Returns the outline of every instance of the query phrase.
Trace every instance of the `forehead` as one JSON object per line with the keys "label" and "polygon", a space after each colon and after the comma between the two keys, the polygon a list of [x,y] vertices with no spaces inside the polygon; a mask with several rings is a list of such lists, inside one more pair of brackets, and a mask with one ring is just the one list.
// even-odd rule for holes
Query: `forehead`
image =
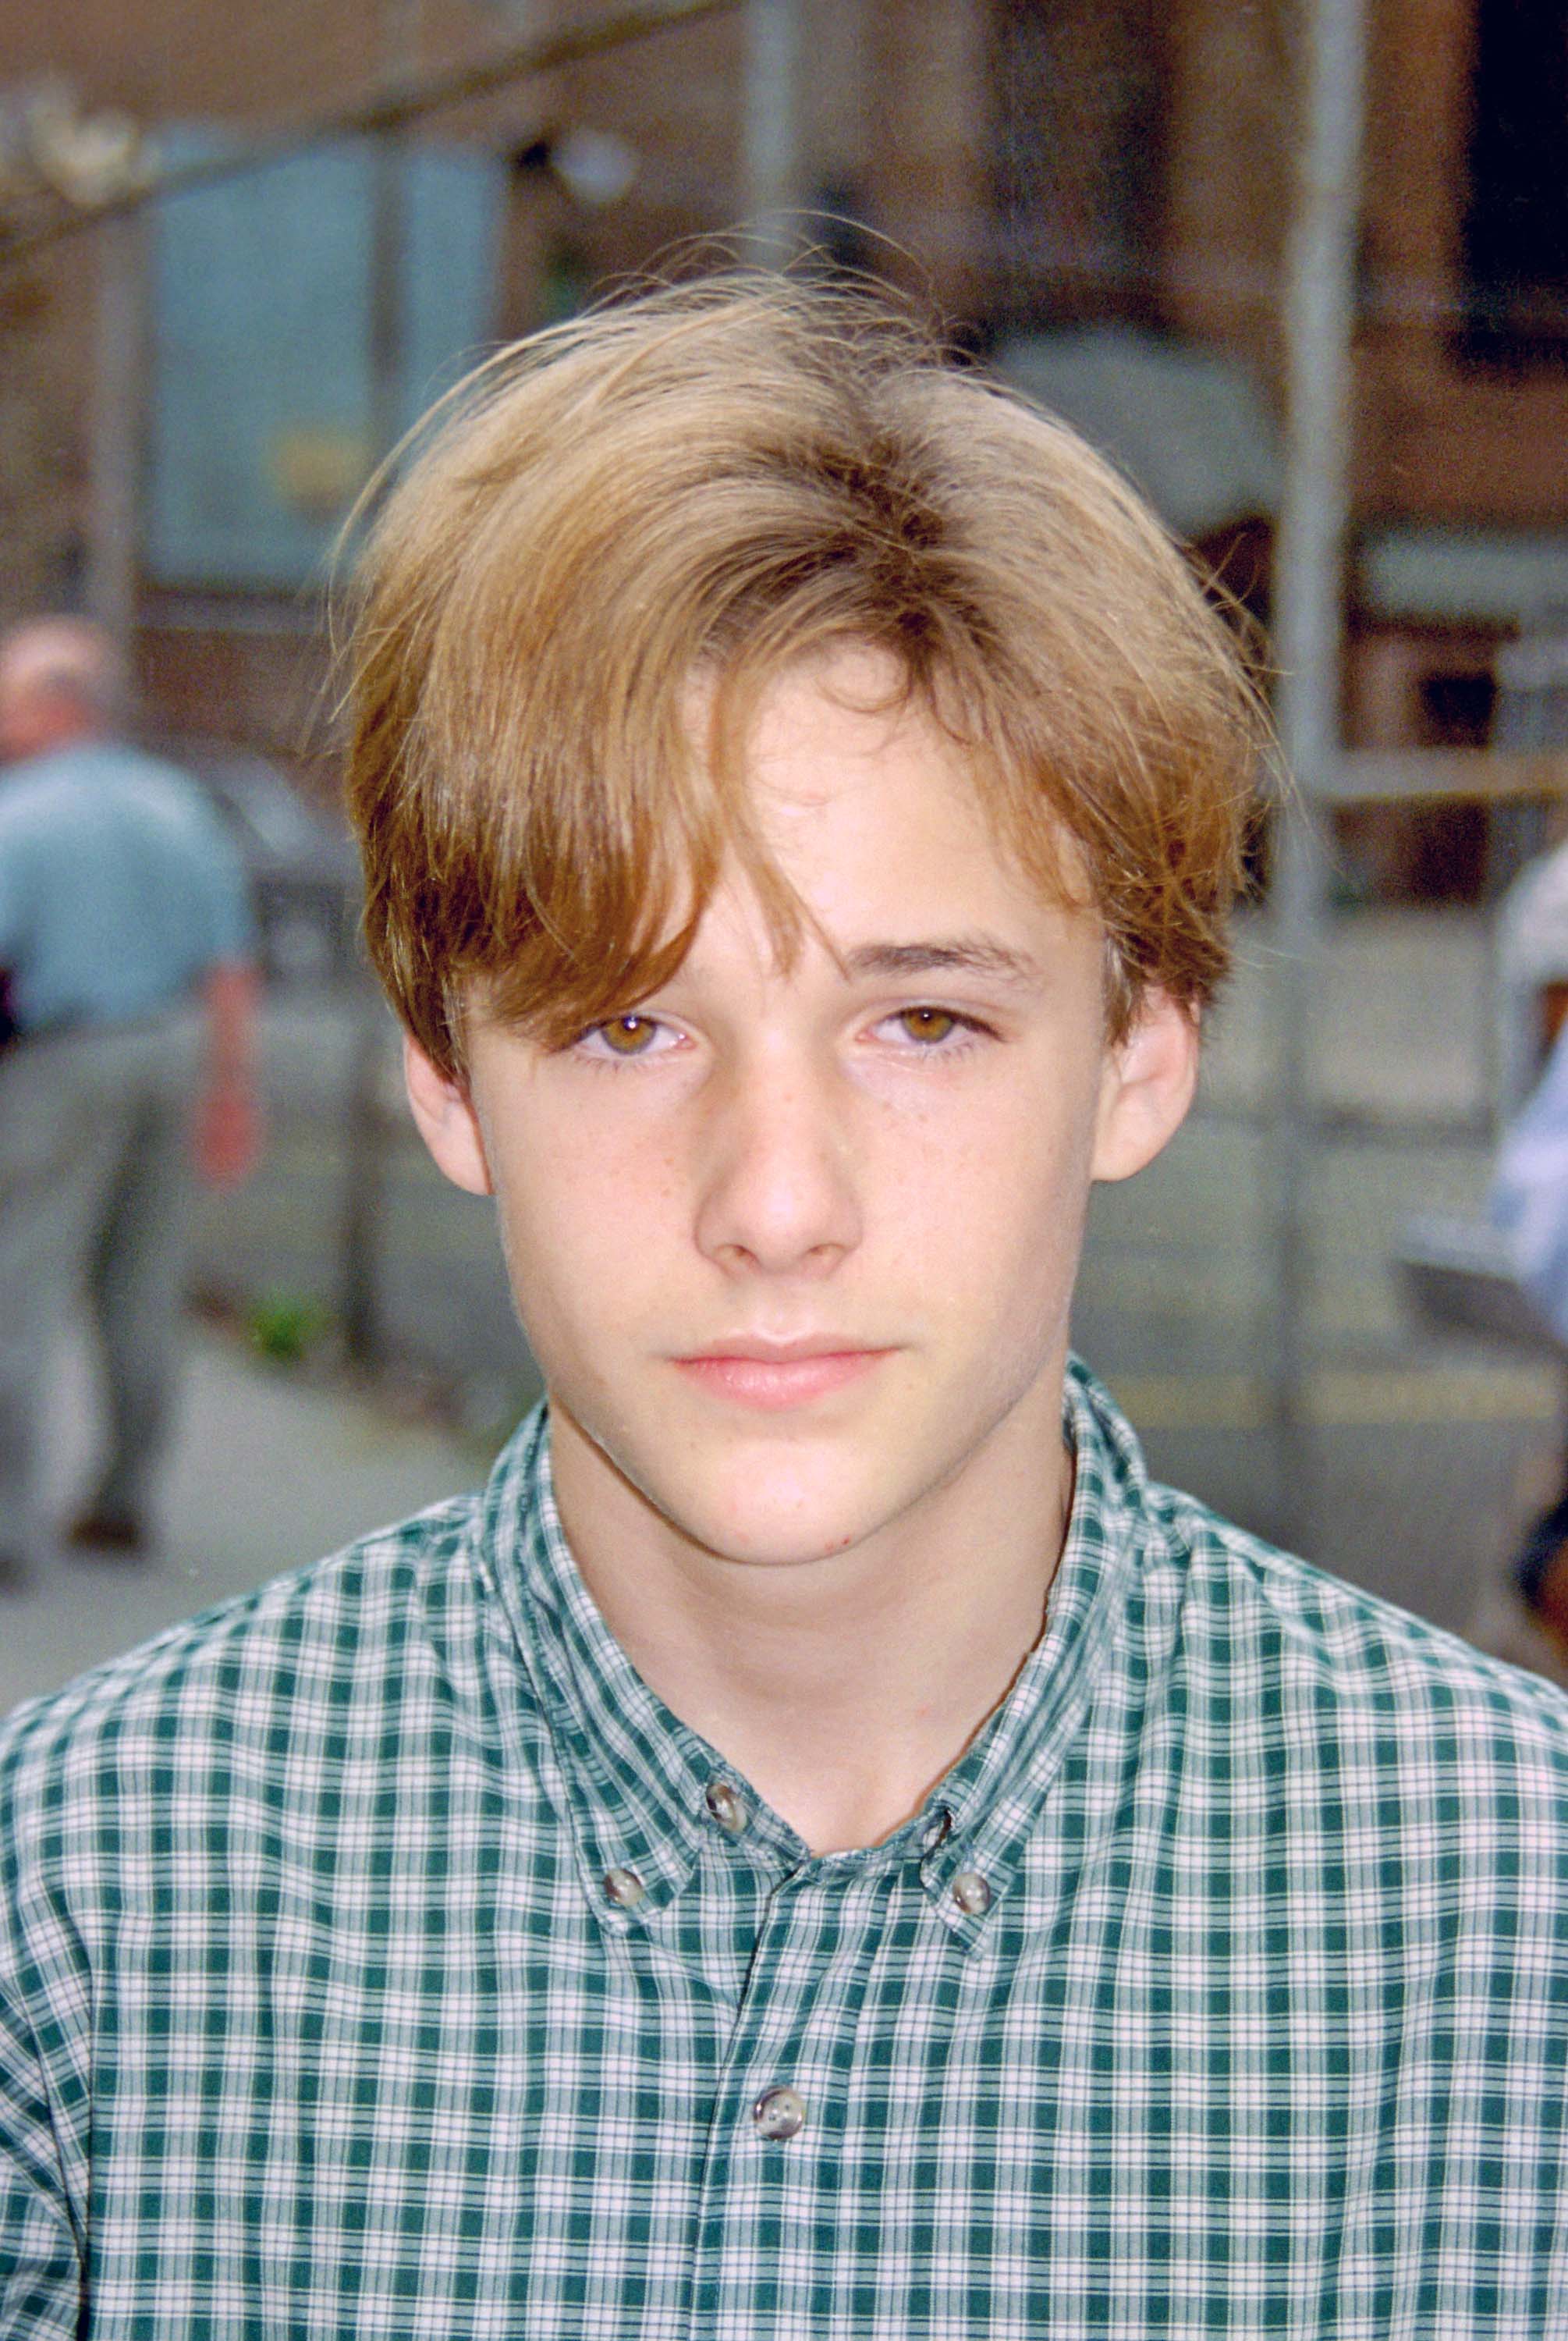
{"label": "forehead", "polygon": [[[908,690],[897,662],[884,652],[852,646],[792,667],[768,682],[751,702],[742,760],[743,784],[755,842],[804,912],[807,933],[837,957],[888,971],[899,948],[918,945],[929,964],[996,971],[1074,943],[1096,948],[1098,928],[1060,892],[1029,872],[1004,837],[974,755],[947,732],[922,696]],[[771,956],[790,966],[794,952],[780,953],[741,856],[733,853],[697,933],[769,927]]]}
{"label": "forehead", "polygon": [[957,857],[948,869],[949,881],[985,879],[1038,896],[1039,888],[1025,878],[997,817],[997,792],[978,754],[952,735],[889,652],[850,644],[787,668],[758,691],[750,704],[741,760],[749,813],[767,847],[782,860],[861,849],[897,866],[906,881],[933,851]]}
{"label": "forehead", "polygon": [[68,689],[105,682],[113,669],[113,652],[90,624],[70,619],[44,619],[19,627],[0,640],[0,685],[15,692]]}
{"label": "forehead", "polygon": [[973,783],[956,744],[941,734],[926,702],[888,652],[851,643],[793,662],[768,679],[750,699],[744,752],[747,779],[763,814],[785,817],[891,773],[919,778],[940,774],[956,788]]}

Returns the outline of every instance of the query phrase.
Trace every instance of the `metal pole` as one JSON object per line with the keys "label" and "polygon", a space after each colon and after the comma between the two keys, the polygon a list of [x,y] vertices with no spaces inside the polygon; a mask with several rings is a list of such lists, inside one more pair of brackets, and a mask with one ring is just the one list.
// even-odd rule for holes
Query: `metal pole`
{"label": "metal pole", "polygon": [[[370,445],[372,461],[379,463],[391,453],[400,434],[404,351],[407,341],[403,284],[408,240],[407,180],[410,143],[402,124],[388,124],[373,135],[369,305]],[[382,0],[383,79],[390,93],[411,86],[416,77],[422,0]]]}
{"label": "metal pole", "polygon": [[[385,1191],[386,1127],[380,1083],[386,1041],[386,1011],[378,990],[365,984],[352,1031],[346,1101],[345,1170],[340,1270],[340,1310],[345,1354],[354,1365],[372,1370],[383,1362],[385,1333],[377,1271],[377,1230]],[[400,438],[406,334],[404,274],[408,240],[408,139],[401,123],[379,128],[373,141],[368,304],[368,443],[372,463],[386,460]],[[382,0],[383,76],[391,92],[412,84],[417,66],[422,0]]]}
{"label": "metal pole", "polygon": [[1273,1118],[1276,1302],[1272,1365],[1279,1533],[1301,1544],[1310,1540],[1315,1486],[1306,1401],[1312,1268],[1309,1213],[1318,1127],[1310,1046],[1317,974],[1325,930],[1326,862],[1322,801],[1340,760],[1345,555],[1348,523],[1353,334],[1365,72],[1365,0],[1305,0],[1295,194],[1285,251],[1283,313],[1286,380],[1286,466],[1275,561],[1274,640],[1280,677],[1275,710],[1286,763],[1300,790],[1300,802],[1279,808],[1271,901],[1276,1081]]}
{"label": "metal pole", "polygon": [[744,14],[744,66],[741,131],[742,200],[751,256],[763,267],[781,267],[789,261],[797,239],[796,215],[800,199],[798,173],[800,22],[799,0],[746,0]]}
{"label": "metal pole", "polygon": [[90,613],[107,630],[128,665],[133,650],[135,613],[139,460],[142,401],[144,220],[138,213],[104,218],[98,228],[98,280],[89,429],[88,533],[85,598]]}

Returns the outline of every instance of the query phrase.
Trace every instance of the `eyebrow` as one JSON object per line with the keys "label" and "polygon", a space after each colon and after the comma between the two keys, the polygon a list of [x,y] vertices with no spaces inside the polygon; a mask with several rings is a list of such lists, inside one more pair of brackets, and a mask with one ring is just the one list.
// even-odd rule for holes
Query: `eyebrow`
{"label": "eyebrow", "polygon": [[904,977],[946,972],[975,973],[1017,990],[1037,988],[1042,981],[1040,968],[1031,957],[985,936],[967,935],[958,937],[895,942],[869,942],[842,953],[842,965],[847,977]]}

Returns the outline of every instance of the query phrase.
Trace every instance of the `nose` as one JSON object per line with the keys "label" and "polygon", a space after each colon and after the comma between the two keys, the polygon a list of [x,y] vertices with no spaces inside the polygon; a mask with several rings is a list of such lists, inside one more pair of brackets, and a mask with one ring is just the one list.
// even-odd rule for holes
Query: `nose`
{"label": "nose", "polygon": [[757,1270],[771,1274],[827,1272],[861,1240],[860,1208],[843,1106],[829,1072],[797,1061],[787,1066],[771,1060],[732,1070],[707,1102],[695,1237],[704,1254],[729,1271]]}

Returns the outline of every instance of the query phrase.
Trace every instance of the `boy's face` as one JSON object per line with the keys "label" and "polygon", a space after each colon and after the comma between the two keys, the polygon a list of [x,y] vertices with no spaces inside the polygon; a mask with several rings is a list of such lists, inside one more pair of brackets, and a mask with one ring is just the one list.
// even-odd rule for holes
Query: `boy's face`
{"label": "boy's face", "polygon": [[663,1531],[734,1561],[777,1564],[817,1559],[964,1500],[1011,1454],[1055,1471],[1068,1311],[1090,1183],[1138,1170],[1175,1130],[1190,1098],[1197,1045],[1189,1020],[1157,993],[1123,1044],[1105,1045],[1102,935],[1092,919],[1043,901],[997,847],[956,750],[923,716],[857,712],[889,678],[875,653],[849,651],[778,681],[760,707],[751,774],[763,835],[842,963],[808,931],[794,966],[779,970],[758,903],[739,873],[715,892],[689,957],[667,988],[560,1051],[476,1017],[466,1091],[445,1081],[411,1045],[408,1074],[416,1117],[438,1162],[461,1186],[496,1193],[519,1312],[551,1393],[557,1443],[572,1442],[576,1487],[600,1472],[611,1509],[634,1489]]}

